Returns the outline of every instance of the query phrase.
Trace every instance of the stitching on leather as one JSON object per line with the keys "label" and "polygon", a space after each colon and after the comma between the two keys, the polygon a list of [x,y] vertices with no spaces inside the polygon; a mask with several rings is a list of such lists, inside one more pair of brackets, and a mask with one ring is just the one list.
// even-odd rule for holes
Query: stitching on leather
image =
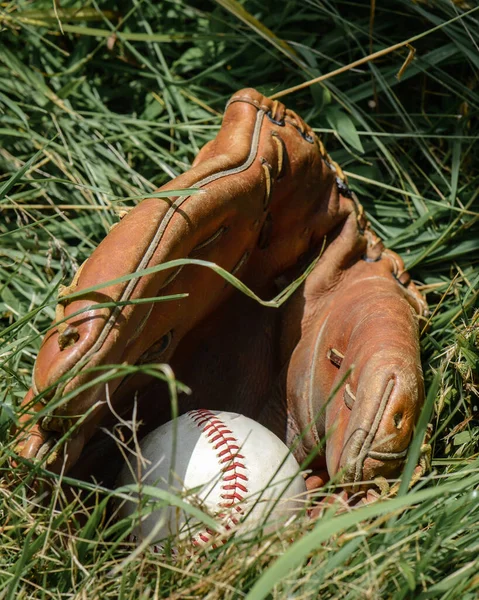
{"label": "stitching on leather", "polygon": [[403,284],[403,288],[411,300],[413,300],[416,306],[416,313],[420,319],[426,319],[430,313],[429,312],[429,308],[427,302],[417,293],[416,293],[409,288],[408,285],[404,286]]}
{"label": "stitching on leather", "polygon": [[366,458],[368,457],[372,443],[380,425],[383,416],[395,385],[395,379],[393,378],[389,380],[380,402],[379,408],[376,414],[370,430],[363,443],[360,451],[358,454],[356,461],[355,474],[354,481],[360,481],[362,477],[363,466]]}
{"label": "stitching on leather", "polygon": [[[314,348],[309,367],[309,381],[307,398],[307,402],[308,424],[312,423],[314,418],[313,403],[314,377],[316,367],[319,363],[319,356],[322,334],[328,321],[328,318],[326,318],[319,331],[316,337]],[[315,425],[313,425],[309,428],[314,440],[314,445],[318,445],[321,441]]]}
{"label": "stitching on leather", "polygon": [[327,357],[333,365],[334,364],[339,369],[344,358],[344,354],[335,348],[330,348],[327,353]]}
{"label": "stitching on leather", "polygon": [[266,209],[269,204],[271,194],[272,186],[271,166],[269,164],[263,157],[261,160],[261,165],[264,173],[265,179],[265,195],[263,203],[263,208]]}
{"label": "stitching on leather", "polygon": [[[217,173],[211,175],[193,184],[194,187],[202,187],[210,183],[227,176],[240,173],[248,169],[253,163],[257,156],[260,135],[265,111],[260,109],[257,114],[250,147],[250,152],[246,160],[242,165]],[[169,208],[167,212],[159,224],[157,231],[136,269],[135,272],[146,268],[161,241],[169,223],[178,210],[191,196],[185,196],[177,199]],[[74,378],[87,364],[91,358],[101,349],[109,334],[113,328],[124,306],[116,306],[112,311],[105,325],[96,341],[92,346],[71,370],[72,374],[70,380]],[[132,279],[128,283],[119,299],[120,302],[129,300],[134,288],[138,284],[138,279]],[[63,390],[68,383],[67,381],[61,389]],[[38,388],[34,382],[33,387]]]}
{"label": "stitching on leather", "polygon": [[246,251],[240,259],[234,268],[232,269],[231,274],[234,275],[239,271],[249,257],[251,252],[247,251]]}
{"label": "stitching on leather", "polygon": [[166,287],[174,281],[180,273],[184,267],[186,265],[181,265],[176,269],[175,269],[172,273],[163,283],[159,288],[159,290],[161,290]]}
{"label": "stitching on leather", "polygon": [[284,164],[284,154],[285,152],[283,142],[277,133],[277,132],[273,131],[271,135],[273,141],[277,147],[277,170],[276,177],[277,179],[281,178]]}
{"label": "stitching on leather", "polygon": [[270,109],[270,106],[267,104],[258,102],[258,101],[248,97],[238,96],[233,96],[226,105],[226,109],[228,109],[230,105],[234,103],[239,102],[247,103],[267,113]]}
{"label": "stitching on leather", "polygon": [[276,118],[277,111],[279,104],[278,100],[274,100],[273,103],[271,110],[271,115],[272,113],[273,118]]}
{"label": "stitching on leather", "polygon": [[[248,479],[246,467],[244,463],[244,455],[240,454],[240,443],[228,426],[215,414],[207,409],[191,410],[188,415],[202,431],[215,451],[222,473],[221,485],[223,502],[219,504],[221,508],[228,509],[228,511],[217,514],[226,530],[230,530],[233,525],[237,525],[243,513],[242,507],[237,505],[246,497],[248,490]],[[206,528],[198,534],[198,538],[205,543],[209,542],[214,533],[210,528]],[[239,516],[231,515],[230,510],[235,510]],[[226,540],[221,538],[220,543],[224,544]]]}
{"label": "stitching on leather", "polygon": [[[372,251],[377,247],[375,246],[380,246],[380,252],[378,257],[374,261],[380,260],[384,251],[381,247],[382,241],[368,229],[365,229],[363,234],[366,238],[367,242],[367,249]],[[362,217],[362,214],[358,214],[358,217]]]}
{"label": "stitching on leather", "polygon": [[382,255],[389,259],[391,263],[393,268],[392,273],[396,280],[397,279],[398,279],[400,271],[400,266],[398,261],[392,253],[387,249],[383,250]]}
{"label": "stitching on leather", "polygon": [[152,312],[155,305],[152,304],[151,306],[141,321],[139,325],[134,333],[130,338],[126,346],[126,348],[130,347],[131,346],[133,342],[137,340],[144,329],[148,320],[150,317]]}
{"label": "stitching on leather", "polygon": [[199,244],[191,251],[190,255],[195,253],[216,241],[228,230],[228,226],[221,226],[214,234]]}
{"label": "stitching on leather", "polygon": [[353,407],[356,400],[356,396],[355,395],[352,391],[351,387],[349,383],[347,383],[344,390],[343,396],[344,402],[348,409],[352,410]]}
{"label": "stitching on leather", "polygon": [[400,452],[394,453],[390,453],[373,451],[369,451],[368,456],[373,459],[378,460],[384,461],[393,460],[397,460],[403,458],[407,455],[408,449],[404,449],[406,450]]}
{"label": "stitching on leather", "polygon": [[286,114],[285,121],[291,124],[296,128],[303,134],[306,126],[303,120],[298,116],[296,112],[290,109],[286,109]]}

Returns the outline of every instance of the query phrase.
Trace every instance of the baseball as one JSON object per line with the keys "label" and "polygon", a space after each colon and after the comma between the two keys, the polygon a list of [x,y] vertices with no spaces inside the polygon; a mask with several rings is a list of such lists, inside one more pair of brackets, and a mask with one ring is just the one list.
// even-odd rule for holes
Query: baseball
{"label": "baseball", "polygon": [[[151,432],[139,443],[144,460],[139,478],[135,466],[138,460],[132,459],[124,465],[118,480],[118,486],[139,483],[181,495],[186,502],[203,507],[215,518],[221,533],[216,534],[175,506],[164,506],[144,516],[132,532],[133,539],[142,540],[148,537],[149,543],[156,543],[172,534],[184,539],[189,537],[195,545],[226,539],[235,530],[248,531],[260,525],[266,526],[269,531],[284,524],[291,517],[300,511],[304,503],[306,488],[298,463],[281,440],[262,425],[240,414],[202,409],[191,411]],[[122,517],[133,515],[138,506],[136,502],[126,501],[119,510]],[[174,461],[173,454],[175,434],[176,446]]]}

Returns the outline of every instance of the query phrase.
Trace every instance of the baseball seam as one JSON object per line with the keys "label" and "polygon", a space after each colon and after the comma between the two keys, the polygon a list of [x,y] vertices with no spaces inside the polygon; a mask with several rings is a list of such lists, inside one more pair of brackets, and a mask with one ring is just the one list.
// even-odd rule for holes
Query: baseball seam
{"label": "baseball seam", "polygon": [[[239,518],[243,511],[242,507],[238,505],[248,493],[248,478],[244,455],[240,454],[240,443],[226,424],[211,411],[206,409],[199,409],[188,412],[189,416],[201,430],[216,453],[221,470],[221,497],[223,501],[218,505],[228,511],[217,514],[227,531],[233,526],[239,524]],[[209,542],[215,532],[208,528],[199,532],[197,538],[204,543]],[[234,510],[238,515],[230,514]],[[222,538],[221,543],[226,542]]]}

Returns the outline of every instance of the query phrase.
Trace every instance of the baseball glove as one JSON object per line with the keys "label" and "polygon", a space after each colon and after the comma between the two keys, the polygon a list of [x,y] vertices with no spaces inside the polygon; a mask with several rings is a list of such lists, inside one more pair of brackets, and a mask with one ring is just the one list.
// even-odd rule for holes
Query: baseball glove
{"label": "baseball glove", "polygon": [[[26,460],[43,460],[50,470],[90,470],[85,445],[98,437],[99,425],[114,425],[117,413],[126,414],[136,398],[144,433],[171,417],[167,386],[142,375],[120,376],[106,384],[98,380],[99,367],[118,364],[170,363],[178,379],[191,387],[193,394],[180,397],[180,413],[198,407],[238,411],[263,423],[294,447],[299,460],[311,453],[322,455],[329,473],[353,484],[399,473],[424,397],[418,338],[418,321],[427,307],[396,253],[386,249],[371,230],[362,209],[339,166],[331,160],[317,136],[298,115],[250,88],[236,93],[228,103],[219,135],[202,149],[190,170],[159,189],[171,196],[143,200],[117,224],[78,271],[71,285],[61,290],[56,321],[43,341],[34,369],[32,387],[25,399],[18,432],[17,453]],[[271,298],[316,260],[305,281],[279,309],[265,307],[242,294],[211,269],[201,265],[176,263],[174,268],[143,270],[184,258],[212,261],[235,276],[262,298]],[[187,292],[186,298],[160,303],[144,299]],[[178,195],[178,190],[197,188],[200,193]],[[89,451],[97,464],[99,454]]]}

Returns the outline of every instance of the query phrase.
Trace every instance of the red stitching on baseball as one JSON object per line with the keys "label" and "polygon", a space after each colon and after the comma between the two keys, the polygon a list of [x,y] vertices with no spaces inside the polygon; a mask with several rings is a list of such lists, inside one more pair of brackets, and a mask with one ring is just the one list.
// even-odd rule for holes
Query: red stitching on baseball
{"label": "red stitching on baseball", "polygon": [[[219,460],[219,463],[222,464],[229,463],[229,461],[235,460],[238,458],[245,458],[240,455],[230,455]],[[240,463],[235,463],[237,464],[230,464],[222,469],[225,472],[235,467],[237,467],[246,468],[244,464]]]}
{"label": "red stitching on baseball", "polygon": [[243,485],[237,482],[232,483],[234,484],[229,485],[225,485],[221,486],[226,490],[239,489],[245,493],[247,493],[247,488]]}
{"label": "red stitching on baseball", "polygon": [[[234,445],[230,445],[228,448],[223,450],[219,452],[217,456],[220,457],[224,456],[223,455],[228,453],[231,454],[230,450],[235,449],[235,450],[238,449],[239,451],[239,447]],[[244,456],[240,455],[236,455],[242,458],[244,458]]]}
{"label": "red stitching on baseball", "polygon": [[[247,475],[239,470],[246,470],[245,464],[239,459],[245,459],[243,455],[239,454],[240,446],[232,431],[212,412],[206,409],[198,409],[188,413],[197,426],[202,428],[203,432],[215,451],[226,445],[217,455],[219,464],[227,466],[222,468],[223,475],[221,489],[225,492],[219,496],[225,500],[218,505],[223,508],[233,509],[238,513],[242,513],[242,507],[237,504],[244,499],[244,495],[249,491],[244,483],[248,481]],[[240,520],[230,514],[220,512],[217,517],[227,522],[223,524],[227,531],[231,529],[228,520],[237,526]],[[213,533],[210,529],[206,529],[198,534],[198,538],[205,543],[209,541]],[[224,538],[221,543],[225,544]]]}
{"label": "red stitching on baseball", "polygon": [[236,479],[234,478],[239,478],[244,480],[247,481],[248,479],[247,477],[241,474],[234,474],[223,478],[224,481],[230,481]]}
{"label": "red stitching on baseball", "polygon": [[[235,462],[231,464],[230,464],[226,467],[223,468],[223,472],[227,472],[234,469],[239,468],[246,468],[244,464],[240,462]],[[243,475],[238,473],[234,475],[247,481],[247,477]],[[224,459],[220,461],[220,464],[223,464],[226,460]],[[237,457],[233,456],[232,455],[231,460],[233,460]]]}
{"label": "red stitching on baseball", "polygon": [[[223,503],[221,504],[222,506],[231,507],[235,500],[239,502],[243,500],[243,496],[236,491],[235,491],[231,494],[221,494],[220,497],[231,502],[227,504]],[[224,490],[224,486],[222,486],[223,488]]]}

